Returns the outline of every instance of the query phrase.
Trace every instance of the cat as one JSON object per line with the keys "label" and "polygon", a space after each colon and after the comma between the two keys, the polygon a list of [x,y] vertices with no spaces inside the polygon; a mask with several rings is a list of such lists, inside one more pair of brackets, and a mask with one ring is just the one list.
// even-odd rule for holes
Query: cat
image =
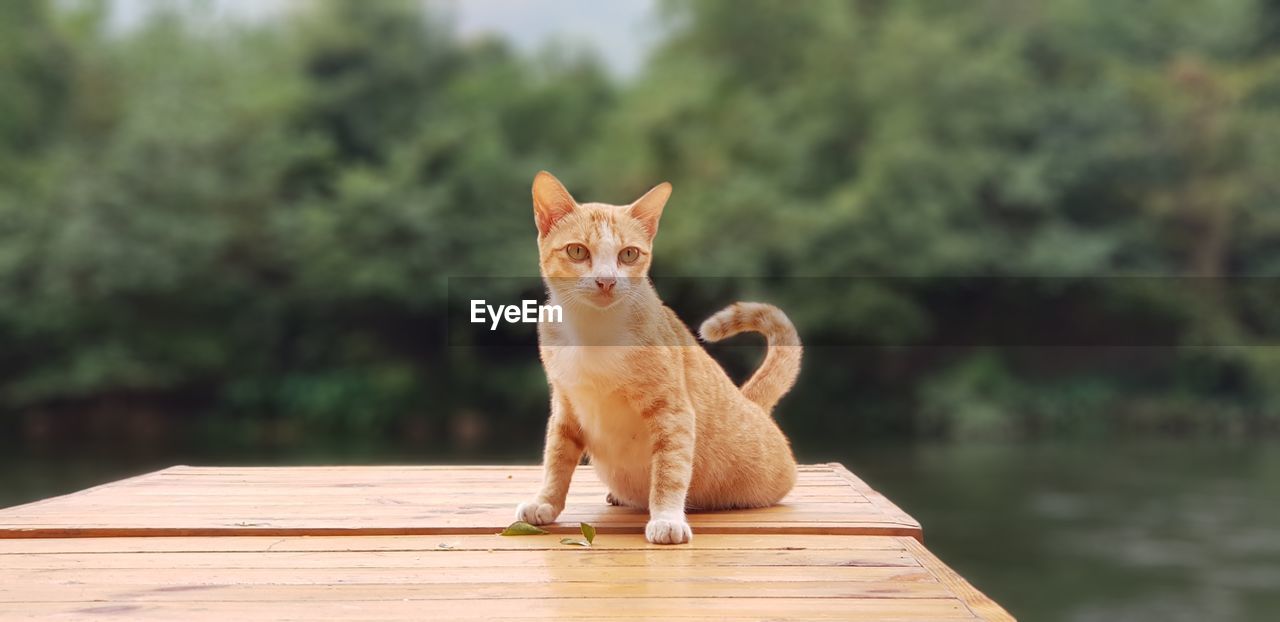
{"label": "cat", "polygon": [[541,271],[551,303],[563,307],[563,322],[539,324],[540,354],[552,393],[545,446],[543,486],[535,499],[517,506],[516,518],[536,525],[553,522],[563,510],[572,475],[584,452],[609,491],[607,502],[650,510],[645,537],[654,544],[681,544],[693,537],[684,511],[760,507],[776,504],[793,488],[798,472],[789,442],[770,415],[775,404],[793,385],[799,373],[802,348],[795,327],[777,307],[760,303],[739,302],[711,316],[700,328],[700,337],[713,342],[748,330],[765,334],[769,347],[760,369],[739,389],[672,310],[662,304],[648,277],[653,241],[672,186],[663,182],[629,205],[579,204],[555,177],[544,171],[536,175],[532,189]]}

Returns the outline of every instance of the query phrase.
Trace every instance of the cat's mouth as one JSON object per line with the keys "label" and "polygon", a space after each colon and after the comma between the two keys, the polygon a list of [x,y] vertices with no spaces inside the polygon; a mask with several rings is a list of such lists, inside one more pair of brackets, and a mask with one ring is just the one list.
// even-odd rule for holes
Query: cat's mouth
{"label": "cat's mouth", "polygon": [[593,306],[602,309],[610,308],[620,299],[614,292],[606,292],[597,290],[585,296],[586,301]]}

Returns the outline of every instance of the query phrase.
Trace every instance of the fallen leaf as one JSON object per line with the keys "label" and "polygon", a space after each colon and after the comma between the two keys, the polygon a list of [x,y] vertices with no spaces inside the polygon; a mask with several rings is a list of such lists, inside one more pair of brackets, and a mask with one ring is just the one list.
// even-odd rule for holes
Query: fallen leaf
{"label": "fallen leaf", "polygon": [[568,545],[573,545],[578,546],[587,547],[591,546],[590,542],[582,539],[568,538],[562,538],[560,541],[561,544]]}
{"label": "fallen leaf", "polygon": [[596,529],[588,523],[582,522],[580,525],[580,530],[588,543],[593,543],[596,535]]}
{"label": "fallen leaf", "polygon": [[505,536],[542,535],[550,533],[538,527],[523,521],[516,521],[511,524],[498,535]]}

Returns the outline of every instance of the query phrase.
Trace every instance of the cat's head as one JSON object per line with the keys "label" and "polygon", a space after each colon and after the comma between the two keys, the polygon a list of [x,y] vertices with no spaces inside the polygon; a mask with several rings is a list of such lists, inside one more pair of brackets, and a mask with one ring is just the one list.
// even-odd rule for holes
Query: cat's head
{"label": "cat's head", "polygon": [[544,171],[536,175],[532,189],[535,220],[538,232],[539,262],[542,275],[560,300],[571,303],[582,303],[599,308],[607,308],[635,293],[637,288],[644,286],[652,257],[652,244],[662,211],[671,193],[671,184],[663,182],[631,204],[622,206],[594,203],[579,204],[555,177]]}

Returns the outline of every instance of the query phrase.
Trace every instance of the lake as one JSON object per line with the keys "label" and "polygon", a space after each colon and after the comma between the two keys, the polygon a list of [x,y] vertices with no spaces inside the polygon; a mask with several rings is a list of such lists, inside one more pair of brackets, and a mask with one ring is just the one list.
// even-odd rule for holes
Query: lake
{"label": "lake", "polygon": [[[942,559],[1020,618],[1029,622],[1141,621],[1271,621],[1280,609],[1280,443],[1111,441],[1088,443],[981,444],[900,444],[830,447],[804,442],[797,447],[803,462],[841,461],[923,523],[927,545]],[[0,507],[66,492],[174,463],[229,464],[535,462],[539,448],[493,454],[387,451],[374,445],[320,445],[282,451],[128,450],[64,452],[9,451],[1,458]]]}

